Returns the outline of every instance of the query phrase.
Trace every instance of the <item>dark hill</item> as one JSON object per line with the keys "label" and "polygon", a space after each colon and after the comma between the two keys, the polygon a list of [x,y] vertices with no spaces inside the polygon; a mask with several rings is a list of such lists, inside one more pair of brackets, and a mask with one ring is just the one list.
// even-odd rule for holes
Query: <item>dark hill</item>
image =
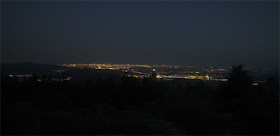
{"label": "dark hill", "polygon": [[16,74],[23,73],[27,74],[38,73],[44,73],[48,72],[52,70],[63,70],[67,69],[67,67],[55,65],[53,64],[47,64],[29,63],[1,63],[1,72],[4,73],[9,73]]}

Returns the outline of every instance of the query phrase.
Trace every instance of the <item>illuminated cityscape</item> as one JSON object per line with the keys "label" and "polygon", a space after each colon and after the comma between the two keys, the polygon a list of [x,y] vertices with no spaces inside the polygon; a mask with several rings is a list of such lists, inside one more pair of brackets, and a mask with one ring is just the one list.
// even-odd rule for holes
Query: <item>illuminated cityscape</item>
{"label": "illuminated cityscape", "polygon": [[[86,68],[101,69],[114,70],[118,70],[129,73],[128,74],[128,76],[137,78],[141,78],[149,77],[152,71],[155,70],[157,74],[157,78],[165,80],[180,79],[191,79],[206,80],[227,81],[227,76],[231,68],[232,67],[224,66],[197,66],[193,65],[193,66],[171,65],[152,65],[130,64],[57,64],[61,66],[72,67],[74,67],[83,69]],[[244,68],[248,69],[248,66]]]}
{"label": "illuminated cityscape", "polygon": [[[117,70],[129,73],[127,75],[131,77],[140,78],[142,79],[150,76],[153,69],[156,71],[158,80],[159,79],[167,80],[180,79],[192,79],[203,80],[228,81],[227,77],[231,70],[231,66],[224,66],[202,65],[190,65],[186,66],[182,65],[151,65],[131,64],[57,64],[61,66],[71,67],[82,68],[80,69],[89,68],[98,69]],[[245,66],[244,68],[247,70],[251,71],[251,74],[255,81],[256,82],[263,82],[267,76],[274,74],[271,69],[267,68],[257,67],[253,67]]]}
{"label": "illuminated cityscape", "polygon": [[[17,78],[20,82],[35,77],[37,82],[54,82],[67,81],[72,80],[72,75],[68,72],[72,69],[61,69],[62,67],[79,69],[108,70],[117,71],[122,73],[126,76],[141,79],[147,78],[151,77],[154,72],[155,74],[154,78],[161,80],[170,80],[179,79],[192,80],[215,81],[219,81],[224,82],[228,81],[229,75],[232,69],[231,67],[227,66],[192,65],[188,66],[178,65],[152,65],[130,64],[59,64],[56,66],[62,66],[61,68],[53,69],[45,73],[38,74],[26,73],[9,73],[7,76],[11,78]],[[252,85],[258,85],[258,83],[263,82],[273,73],[270,69],[266,68],[254,67],[245,66],[244,69],[249,70],[250,74],[253,78],[254,82]]]}

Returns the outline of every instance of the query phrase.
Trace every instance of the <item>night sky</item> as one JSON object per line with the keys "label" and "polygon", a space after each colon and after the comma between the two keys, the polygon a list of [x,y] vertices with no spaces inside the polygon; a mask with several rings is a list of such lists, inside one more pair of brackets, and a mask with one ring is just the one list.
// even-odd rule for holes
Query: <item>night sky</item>
{"label": "night sky", "polygon": [[276,67],[279,62],[279,1],[269,2],[250,2],[246,1],[240,2],[192,2],[188,1],[174,2],[98,2],[91,1],[79,2],[50,2],[1,2],[1,61],[10,63],[21,62],[48,63],[52,64],[65,63],[111,63],[154,64],[181,64],[185,65],[192,64],[238,64],[253,65],[257,64],[270,67]]}

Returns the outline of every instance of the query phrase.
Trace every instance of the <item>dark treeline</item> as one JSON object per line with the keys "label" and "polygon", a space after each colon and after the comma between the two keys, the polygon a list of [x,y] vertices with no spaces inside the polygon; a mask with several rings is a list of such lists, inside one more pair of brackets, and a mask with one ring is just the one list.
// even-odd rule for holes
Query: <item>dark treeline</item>
{"label": "dark treeline", "polygon": [[1,76],[2,124],[2,134],[192,134],[242,134],[246,135],[253,134],[279,134],[279,78],[271,78],[257,86],[252,85],[253,81],[245,70],[240,66],[235,66],[228,78],[228,82],[220,83],[218,88],[209,87],[202,80],[194,84],[187,80],[158,80],[153,73],[150,78],[140,79],[129,77],[124,74],[118,81],[111,77],[100,77],[96,79],[87,77],[77,81],[67,81],[59,82],[37,81],[38,76],[33,76],[30,80],[20,81],[15,78]]}

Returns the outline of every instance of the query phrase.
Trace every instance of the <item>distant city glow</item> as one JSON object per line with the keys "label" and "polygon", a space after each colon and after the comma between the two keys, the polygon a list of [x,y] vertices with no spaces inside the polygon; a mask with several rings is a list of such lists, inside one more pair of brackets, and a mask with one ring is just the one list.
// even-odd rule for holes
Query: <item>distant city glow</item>
{"label": "distant city glow", "polygon": [[227,68],[223,68],[219,67],[215,68],[212,66],[202,68],[198,66],[189,66],[169,65],[150,65],[130,64],[60,64],[58,65],[69,67],[77,67],[82,69],[85,68],[103,69],[112,70],[120,70],[126,72],[131,72],[134,74],[129,75],[130,77],[141,78],[150,77],[151,73],[149,70],[151,67],[153,72],[157,71],[157,78],[168,80],[166,79],[174,79],[179,78],[184,79],[188,79],[209,80],[226,81],[228,80],[224,78],[223,74],[229,71]]}

